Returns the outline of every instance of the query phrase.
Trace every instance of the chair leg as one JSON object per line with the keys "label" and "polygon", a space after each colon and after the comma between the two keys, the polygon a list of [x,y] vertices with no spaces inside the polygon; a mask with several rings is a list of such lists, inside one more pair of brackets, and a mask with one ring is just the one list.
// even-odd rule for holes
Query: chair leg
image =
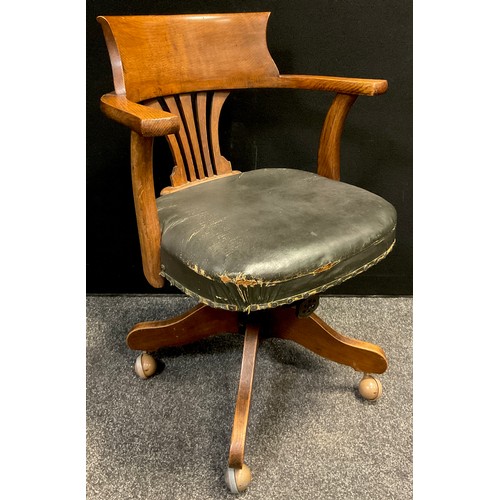
{"label": "chair leg", "polygon": [[203,304],[199,304],[185,313],[172,319],[138,323],[130,331],[127,337],[127,344],[130,349],[152,352],[164,347],[181,346],[221,333],[238,333],[239,329],[238,312],[212,308]]}
{"label": "chair leg", "polygon": [[259,338],[260,325],[257,323],[248,323],[246,328],[239,384],[230,446],[228,465],[228,470],[226,474],[226,481],[232,493],[239,493],[245,490],[248,486],[251,480],[251,473],[249,468],[244,462],[244,454],[247,429],[250,409],[252,389]]}
{"label": "chair leg", "polygon": [[384,351],[377,345],[343,336],[328,325],[313,313],[303,318],[297,318],[295,307],[282,307],[270,310],[266,326],[270,329],[266,332],[269,336],[292,340],[321,356],[332,361],[349,366],[360,372],[381,374],[386,371],[388,364]]}

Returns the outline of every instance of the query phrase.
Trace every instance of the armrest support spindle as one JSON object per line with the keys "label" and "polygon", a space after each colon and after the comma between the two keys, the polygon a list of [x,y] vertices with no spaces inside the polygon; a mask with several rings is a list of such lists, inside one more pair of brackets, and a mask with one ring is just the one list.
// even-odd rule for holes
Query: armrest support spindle
{"label": "armrest support spindle", "polygon": [[153,287],[160,288],[164,285],[164,278],[160,276],[160,247],[161,231],[157,211],[152,168],[152,156],[153,138],[140,136],[137,132],[131,131],[131,168],[133,193],[141,250],[143,269],[146,278]]}
{"label": "armrest support spindle", "polygon": [[346,94],[337,94],[329,110],[325,119],[320,139],[318,154],[318,166],[317,173],[322,176],[335,180],[340,180],[340,142],[345,120],[350,109],[358,95]]}

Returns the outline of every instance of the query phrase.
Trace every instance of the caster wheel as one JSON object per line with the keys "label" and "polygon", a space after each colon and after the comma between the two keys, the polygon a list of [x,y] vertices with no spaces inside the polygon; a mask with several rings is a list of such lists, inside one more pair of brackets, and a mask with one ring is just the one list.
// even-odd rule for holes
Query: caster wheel
{"label": "caster wheel", "polygon": [[371,375],[365,374],[359,384],[359,391],[361,396],[367,400],[374,401],[380,398],[382,394],[382,385],[380,381],[375,377]]}
{"label": "caster wheel", "polygon": [[236,494],[244,492],[248,487],[252,479],[251,472],[250,468],[244,463],[241,469],[228,468],[226,472],[225,477],[226,483],[231,493]]}
{"label": "caster wheel", "polygon": [[142,379],[146,379],[152,376],[156,371],[157,365],[155,360],[150,354],[146,353],[141,353],[136,359],[134,367],[136,374]]}

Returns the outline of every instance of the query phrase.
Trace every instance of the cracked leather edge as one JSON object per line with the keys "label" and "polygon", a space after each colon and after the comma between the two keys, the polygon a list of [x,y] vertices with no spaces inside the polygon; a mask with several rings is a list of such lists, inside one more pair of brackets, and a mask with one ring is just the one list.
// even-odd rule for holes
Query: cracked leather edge
{"label": "cracked leather edge", "polygon": [[219,303],[206,298],[190,290],[173,278],[168,275],[162,270],[159,274],[167,279],[172,285],[178,288],[186,294],[211,307],[223,309],[231,311],[241,311],[249,313],[255,311],[271,308],[293,303],[294,302],[322,292],[331,287],[338,285],[343,282],[362,273],[382,260],[391,252],[396,242],[395,238],[388,249],[371,261],[345,275],[338,277],[333,281],[297,295],[262,304],[250,304],[243,308],[236,305]]}
{"label": "cracked leather edge", "polygon": [[[265,280],[261,278],[250,278],[242,273],[238,273],[237,275],[232,277],[227,275],[216,276],[211,276],[208,272],[201,268],[196,264],[182,263],[197,274],[212,281],[219,281],[225,284],[229,283],[239,287],[252,287],[259,286],[270,287],[308,276],[315,276],[329,270],[345,260],[345,256],[334,261],[329,262],[311,271],[307,271],[296,275],[274,280]],[[361,254],[383,242],[385,238],[383,237],[372,242],[368,245],[362,248],[356,253],[348,256],[351,258]],[[395,232],[396,225],[387,233]],[[168,276],[161,275],[168,279]]]}

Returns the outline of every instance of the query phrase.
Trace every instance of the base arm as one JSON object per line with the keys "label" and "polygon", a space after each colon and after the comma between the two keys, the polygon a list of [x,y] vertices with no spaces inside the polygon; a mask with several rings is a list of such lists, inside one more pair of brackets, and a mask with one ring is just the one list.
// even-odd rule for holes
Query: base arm
{"label": "base arm", "polygon": [[274,337],[291,340],[301,345],[315,353],[325,358],[338,363],[350,366],[357,371],[381,374],[387,370],[388,364],[384,351],[378,346],[370,343],[346,337],[336,331],[322,320],[314,313],[304,318],[298,318],[294,307],[282,307],[270,311],[267,322],[267,335]]}
{"label": "base arm", "polygon": [[239,333],[239,317],[238,312],[212,308],[206,305],[200,304],[181,315],[167,320],[138,323],[131,329],[126,339],[128,347],[132,349],[152,352],[161,348],[185,345],[215,335],[223,333]]}

